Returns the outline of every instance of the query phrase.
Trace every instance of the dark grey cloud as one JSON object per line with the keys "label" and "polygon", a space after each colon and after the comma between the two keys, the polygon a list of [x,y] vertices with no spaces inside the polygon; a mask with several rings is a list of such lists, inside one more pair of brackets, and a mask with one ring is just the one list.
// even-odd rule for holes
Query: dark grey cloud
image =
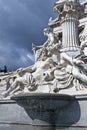
{"label": "dark grey cloud", "polygon": [[46,39],[43,34],[43,29],[48,26],[48,21],[51,16],[56,18],[57,14],[53,13],[53,4],[58,0],[0,0],[0,67],[7,65],[9,70],[14,70],[20,67],[25,67],[30,65],[34,63],[34,58],[32,50],[32,42],[36,44],[43,44],[43,43]]}

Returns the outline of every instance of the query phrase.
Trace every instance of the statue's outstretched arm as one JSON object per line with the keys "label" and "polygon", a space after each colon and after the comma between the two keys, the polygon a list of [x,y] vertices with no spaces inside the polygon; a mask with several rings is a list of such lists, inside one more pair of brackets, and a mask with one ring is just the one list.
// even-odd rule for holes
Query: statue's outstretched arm
{"label": "statue's outstretched arm", "polygon": [[33,73],[36,69],[35,64],[33,65],[22,69],[22,72],[24,72],[27,73],[25,72]]}
{"label": "statue's outstretched arm", "polygon": [[46,42],[41,45],[38,46],[33,43],[32,44],[32,50],[34,50],[45,47],[48,45],[49,41],[48,39]]}

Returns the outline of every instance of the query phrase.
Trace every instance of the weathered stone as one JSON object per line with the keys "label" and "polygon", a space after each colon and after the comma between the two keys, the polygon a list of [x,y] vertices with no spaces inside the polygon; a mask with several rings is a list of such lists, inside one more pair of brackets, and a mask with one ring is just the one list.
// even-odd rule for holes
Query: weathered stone
{"label": "weathered stone", "polygon": [[[43,45],[39,46],[32,44],[32,49],[34,53],[35,59],[35,64],[26,68],[19,68],[16,72],[12,73],[8,76],[1,76],[5,79],[8,79],[7,86],[11,80],[12,82],[9,88],[6,86],[7,90],[2,94],[4,98],[0,103],[0,128],[8,130],[14,129],[23,130],[60,130],[58,129],[64,130],[83,129],[87,129],[87,113],[86,109],[87,105],[87,55],[86,51],[87,47],[87,0],[81,4],[78,0],[60,0],[54,4],[54,9],[58,14],[58,16],[54,21],[51,17],[49,20],[49,24],[53,29],[52,33],[49,28],[44,28],[44,34],[48,37],[46,41]],[[11,98],[12,100],[5,100],[6,97]],[[12,79],[12,78],[16,77],[13,81]],[[11,101],[13,100],[17,102]]]}

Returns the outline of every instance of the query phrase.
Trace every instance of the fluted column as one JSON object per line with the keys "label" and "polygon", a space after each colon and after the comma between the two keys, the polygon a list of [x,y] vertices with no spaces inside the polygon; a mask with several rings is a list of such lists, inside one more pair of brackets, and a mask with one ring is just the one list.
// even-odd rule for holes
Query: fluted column
{"label": "fluted column", "polygon": [[62,20],[61,25],[62,23],[63,34],[62,35],[63,37],[62,38],[63,48],[65,48],[69,50],[77,50],[78,48],[78,20],[74,18],[70,18],[72,17],[68,18],[64,18],[66,19]]}
{"label": "fluted column", "polygon": [[62,37],[63,49],[70,51],[73,50],[71,51],[75,50],[79,50],[79,46],[78,41],[79,43],[78,38],[79,40],[78,31],[79,18],[81,17],[82,13],[82,4],[81,6],[78,0],[59,0],[59,1],[55,3],[54,7],[54,11],[58,13],[59,15],[58,17],[62,27]]}

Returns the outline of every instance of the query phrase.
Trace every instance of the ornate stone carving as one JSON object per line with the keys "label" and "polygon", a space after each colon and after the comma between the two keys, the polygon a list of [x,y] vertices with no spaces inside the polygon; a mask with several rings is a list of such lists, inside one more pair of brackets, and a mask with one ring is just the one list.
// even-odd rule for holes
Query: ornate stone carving
{"label": "ornate stone carving", "polygon": [[[60,0],[54,4],[54,10],[60,15],[54,21],[51,17],[49,21],[49,22],[54,24],[52,33],[49,28],[45,28],[44,31],[44,35],[48,37],[47,38],[46,42],[39,46],[32,44],[32,49],[34,53],[35,59],[35,64],[26,68],[21,69],[17,71],[17,77],[11,85],[9,89],[5,92],[3,94],[4,97],[8,97],[7,96],[20,91],[26,93],[54,93],[65,94],[69,94],[73,95],[86,93],[87,94],[87,57],[85,53],[84,54],[84,49],[87,45],[87,20],[84,25],[84,29],[81,33],[81,27],[79,27],[79,19],[84,18],[82,17],[86,18],[86,15],[84,15],[86,10],[86,3],[81,5],[78,0],[67,0],[69,1],[64,0]],[[62,30],[62,34],[61,32],[57,30],[61,25]],[[83,6],[85,6],[85,10],[84,11]],[[26,87],[27,91],[24,91]],[[47,88],[49,89],[47,91],[46,87]]]}
{"label": "ornate stone carving", "polygon": [[87,47],[87,24],[86,22],[84,29],[80,34],[79,36],[80,38],[81,46],[82,50],[84,47]]}
{"label": "ornate stone carving", "polygon": [[35,56],[35,60],[36,62],[39,58],[39,57],[41,54],[43,48],[47,48],[45,49],[49,52],[47,52],[48,57],[53,55],[53,54],[57,56],[58,55],[58,51],[60,50],[62,43],[59,38],[58,34],[55,34],[49,31],[51,30],[49,28],[45,28],[43,32],[44,32],[44,35],[48,37],[48,38],[44,44],[40,46],[36,46],[35,44],[32,44],[32,49],[34,52]]}

